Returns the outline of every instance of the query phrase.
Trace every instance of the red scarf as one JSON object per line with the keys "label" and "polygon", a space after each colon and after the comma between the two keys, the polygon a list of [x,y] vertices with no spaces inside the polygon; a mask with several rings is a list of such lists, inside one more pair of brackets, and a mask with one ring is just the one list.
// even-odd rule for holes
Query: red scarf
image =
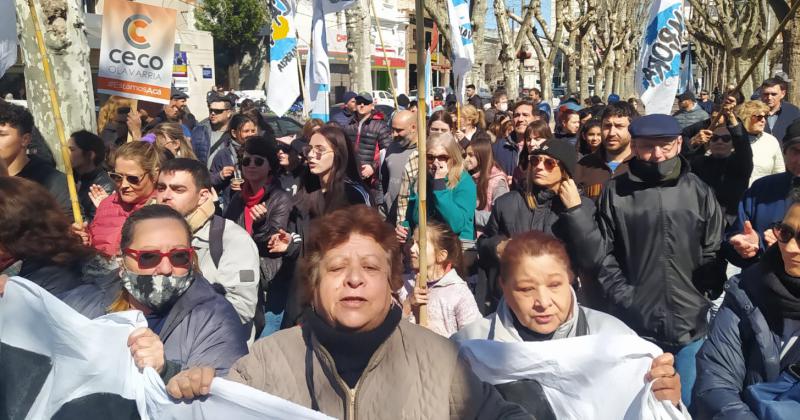
{"label": "red scarf", "polygon": [[253,233],[253,219],[251,213],[251,209],[256,205],[260,203],[265,194],[265,188],[263,187],[256,192],[252,192],[249,183],[245,182],[242,186],[242,196],[245,203],[244,216],[245,224],[245,228],[248,233],[252,235]]}

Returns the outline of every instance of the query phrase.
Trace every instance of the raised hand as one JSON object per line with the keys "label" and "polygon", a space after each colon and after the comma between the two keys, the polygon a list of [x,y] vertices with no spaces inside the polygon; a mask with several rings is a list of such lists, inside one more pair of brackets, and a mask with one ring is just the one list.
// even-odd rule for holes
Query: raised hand
{"label": "raised hand", "polygon": [[99,207],[100,203],[110,195],[99,185],[94,184],[90,186],[89,197],[95,207]]}
{"label": "raised hand", "polygon": [[267,246],[269,253],[284,253],[288,248],[291,242],[291,235],[282,229],[280,229],[278,233],[271,236],[268,242]]}
{"label": "raised hand", "polygon": [[754,230],[750,221],[745,221],[744,225],[744,229],[742,233],[733,236],[729,241],[736,251],[742,258],[746,258],[748,259],[756,256],[759,249],[759,240],[757,232]]}

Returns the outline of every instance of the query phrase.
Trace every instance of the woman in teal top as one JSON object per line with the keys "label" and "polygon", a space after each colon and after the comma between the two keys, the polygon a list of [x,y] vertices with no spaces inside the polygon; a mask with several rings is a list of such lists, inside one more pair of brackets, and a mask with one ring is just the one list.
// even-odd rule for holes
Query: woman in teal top
{"label": "woman in teal top", "polygon": [[[427,153],[428,183],[428,210],[429,216],[448,224],[452,231],[458,235],[465,251],[475,249],[474,211],[477,201],[477,192],[475,183],[463,166],[462,150],[450,132],[431,136],[428,142]],[[418,221],[418,199],[415,186],[413,186],[409,201],[409,210],[412,224],[416,225]]]}

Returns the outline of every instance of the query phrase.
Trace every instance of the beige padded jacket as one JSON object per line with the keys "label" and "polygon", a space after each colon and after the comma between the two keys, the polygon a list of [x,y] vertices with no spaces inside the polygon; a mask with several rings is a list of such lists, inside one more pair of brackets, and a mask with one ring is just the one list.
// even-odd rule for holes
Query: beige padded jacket
{"label": "beige padded jacket", "polygon": [[505,401],[491,385],[481,382],[458,356],[458,350],[451,341],[432,332],[403,320],[389,337],[375,352],[354,389],[350,389],[337,373],[332,357],[319,343],[308,328],[296,327],[278,332],[257,342],[252,346],[250,354],[239,359],[229,371],[228,378],[337,418],[350,420],[471,419],[532,419],[520,407]]}

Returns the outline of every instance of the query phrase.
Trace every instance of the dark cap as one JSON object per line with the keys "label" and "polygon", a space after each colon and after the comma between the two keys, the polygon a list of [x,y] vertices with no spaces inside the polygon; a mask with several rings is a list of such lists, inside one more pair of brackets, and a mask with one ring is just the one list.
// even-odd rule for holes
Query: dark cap
{"label": "dark cap", "polygon": [[620,101],[620,96],[614,93],[613,93],[609,95],[607,100],[608,104],[611,104],[616,103]]}
{"label": "dark cap", "polygon": [[210,91],[207,96],[207,102],[209,105],[214,102],[227,102],[232,108],[235,103],[235,99],[230,95],[224,95],[217,92]]}
{"label": "dark cap", "polygon": [[360,103],[367,104],[371,104],[373,103],[373,99],[372,95],[368,92],[360,92],[356,97],[356,101]]}
{"label": "dark cap", "polygon": [[674,138],[680,136],[682,131],[678,122],[673,116],[662,114],[651,114],[634,119],[629,126],[629,131],[632,138]]}
{"label": "dark cap", "polygon": [[792,145],[800,143],[800,119],[797,119],[787,127],[783,141],[783,151],[785,152],[786,149]]}
{"label": "dark cap", "polygon": [[171,94],[170,99],[175,100],[188,100],[190,96],[186,93],[175,88],[171,88]]}
{"label": "dark cap", "polygon": [[442,93],[438,92],[435,92],[433,96],[434,98],[434,100],[441,101],[443,100],[443,96]]}
{"label": "dark cap", "polygon": [[675,97],[680,101],[689,100],[696,101],[696,98],[694,94],[691,90],[686,90],[685,92]]}
{"label": "dark cap", "polygon": [[451,104],[456,104],[457,100],[457,98],[455,94],[448,94],[445,99],[445,101],[448,105]]}
{"label": "dark cap", "polygon": [[559,161],[570,177],[574,176],[577,163],[577,155],[575,147],[567,141],[559,139],[550,139],[543,143],[540,148],[530,153],[533,155],[547,155]]}
{"label": "dark cap", "polygon": [[343,103],[347,103],[351,100],[356,98],[357,96],[358,95],[354,92],[350,91],[346,92],[345,92],[342,99]]}

